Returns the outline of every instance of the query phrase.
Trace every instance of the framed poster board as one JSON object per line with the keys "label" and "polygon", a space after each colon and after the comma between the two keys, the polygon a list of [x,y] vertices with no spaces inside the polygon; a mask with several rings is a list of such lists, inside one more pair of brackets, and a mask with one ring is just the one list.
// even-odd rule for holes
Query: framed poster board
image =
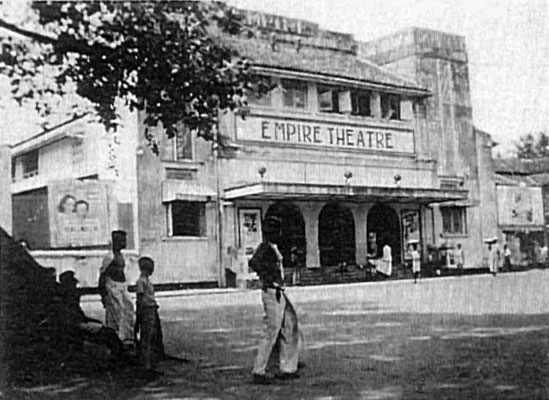
{"label": "framed poster board", "polygon": [[261,208],[246,208],[238,210],[239,228],[239,247],[244,250],[247,258],[251,258],[255,250],[262,240],[261,230],[262,216]]}
{"label": "framed poster board", "polygon": [[108,245],[110,238],[109,214],[107,190],[105,183],[98,181],[63,180],[50,182],[48,186],[49,221],[51,233],[51,248],[87,247],[102,246]]}
{"label": "framed poster board", "polygon": [[418,210],[401,210],[402,232],[402,240],[404,252],[404,260],[411,260],[411,255],[410,250],[408,246],[408,242],[412,240],[418,241],[418,249],[422,249],[421,248],[420,215]]}

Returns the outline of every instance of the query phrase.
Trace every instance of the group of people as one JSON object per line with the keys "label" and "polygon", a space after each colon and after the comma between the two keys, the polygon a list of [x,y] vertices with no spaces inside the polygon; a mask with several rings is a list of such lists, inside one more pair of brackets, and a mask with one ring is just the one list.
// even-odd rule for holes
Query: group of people
{"label": "group of people", "polygon": [[[99,279],[99,290],[105,311],[105,323],[85,315],[80,305],[80,295],[77,288],[78,281],[73,270],[67,270],[60,274],[49,316],[43,324],[56,331],[55,337],[60,337],[62,346],[81,348],[86,341],[106,346],[115,358],[127,356],[130,349],[137,347],[140,362],[147,377],[153,377],[158,374],[154,369],[156,362],[165,356],[164,351],[161,325],[158,313],[158,306],[155,299],[154,288],[149,278],[154,271],[154,261],[149,257],[141,257],[138,261],[140,276],[136,283],[136,313],[129,293],[125,275],[125,261],[121,251],[126,247],[126,233],[122,231],[113,231],[112,236],[113,255],[104,260]],[[55,268],[50,268],[53,277],[55,277]]]}
{"label": "group of people", "polygon": [[138,351],[140,360],[146,372],[152,375],[156,374],[154,368],[156,361],[164,357],[164,350],[161,325],[153,285],[149,279],[154,271],[154,260],[149,257],[141,257],[138,261],[140,276],[136,283],[136,309],[135,314],[132,300],[129,294],[125,273],[125,260],[121,251],[126,248],[126,233],[122,231],[112,231],[112,256],[105,258],[101,267],[98,287],[105,313],[105,325],[115,331],[118,337],[125,347],[132,347],[134,343],[138,343]]}

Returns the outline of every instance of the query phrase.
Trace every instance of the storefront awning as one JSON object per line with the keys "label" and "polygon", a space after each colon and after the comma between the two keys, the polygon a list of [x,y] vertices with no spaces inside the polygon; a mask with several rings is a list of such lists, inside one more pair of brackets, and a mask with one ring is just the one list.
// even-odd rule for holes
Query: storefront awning
{"label": "storefront awning", "polygon": [[437,203],[467,199],[468,192],[464,190],[450,190],[392,187],[382,187],[360,186],[286,183],[260,182],[237,186],[225,189],[225,199],[230,200],[240,199],[259,200],[329,200],[338,199],[348,201],[388,201],[404,203]]}
{"label": "storefront awning", "polygon": [[177,200],[205,202],[210,200],[216,197],[216,192],[210,188],[194,181],[178,180],[167,180],[162,183],[162,202],[169,202]]}
{"label": "storefront awning", "polygon": [[525,232],[523,233],[536,232],[543,231],[545,226],[541,225],[499,225],[499,228],[504,232]]}

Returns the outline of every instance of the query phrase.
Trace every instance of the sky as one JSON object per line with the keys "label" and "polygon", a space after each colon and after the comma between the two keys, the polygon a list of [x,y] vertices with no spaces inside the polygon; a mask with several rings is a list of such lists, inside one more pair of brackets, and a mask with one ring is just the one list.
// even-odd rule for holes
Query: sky
{"label": "sky", "polygon": [[[357,40],[366,41],[414,26],[440,30],[465,36],[469,59],[470,81],[474,125],[490,133],[496,142],[501,143],[496,150],[506,155],[523,134],[544,130],[549,133],[549,39],[549,0],[337,0],[227,0],[230,5],[289,17],[309,20],[318,23],[321,28],[353,34]],[[0,142],[12,141],[34,129],[33,125],[37,119],[27,110],[22,112],[12,107],[0,111],[0,119],[9,129],[0,131]]]}

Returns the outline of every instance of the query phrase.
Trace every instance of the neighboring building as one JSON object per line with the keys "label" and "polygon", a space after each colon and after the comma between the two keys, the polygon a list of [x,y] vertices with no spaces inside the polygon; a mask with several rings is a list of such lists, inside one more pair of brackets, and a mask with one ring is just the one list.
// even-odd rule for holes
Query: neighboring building
{"label": "neighboring building", "polygon": [[11,194],[9,190],[6,189],[10,187],[11,175],[11,152],[9,146],[4,145],[0,145],[0,188],[4,189],[0,192],[0,203],[3,207],[0,207],[0,225],[8,234],[12,234],[12,217]]}
{"label": "neighboring building", "polygon": [[[15,239],[25,239],[36,259],[44,265],[56,267],[59,272],[67,268],[74,268],[83,286],[96,286],[102,259],[109,253],[111,229],[123,229],[128,232],[128,263],[134,265],[139,243],[137,239],[137,182],[136,178],[137,118],[132,122],[131,115],[126,115],[124,126],[115,133],[107,133],[102,125],[93,122],[91,116],[84,116],[49,129],[12,146],[12,165],[13,235]],[[138,276],[137,268],[130,268],[130,279]]]}
{"label": "neighboring building", "polygon": [[[88,133],[77,147],[70,124],[14,146],[16,170],[14,189],[14,209],[37,209],[48,199],[42,211],[21,218],[42,219],[47,237],[36,236],[36,242],[45,248],[55,245],[64,249],[35,252],[44,258],[56,252],[72,258],[85,285],[95,286],[101,256],[106,253],[106,232],[115,227],[131,231],[133,255],[148,254],[157,261],[156,283],[201,284],[224,284],[226,268],[246,276],[245,259],[261,241],[261,221],[268,215],[277,215],[282,221],[281,251],[288,266],[291,248],[296,247],[306,268],[367,262],[368,236],[375,236],[379,250],[389,243],[397,268],[408,260],[407,241],[419,240],[424,256],[427,244],[461,243],[466,253],[466,268],[482,267],[484,251],[483,239],[497,234],[497,220],[489,136],[473,129],[466,50],[463,37],[416,28],[370,43],[358,43],[349,35],[325,31],[308,22],[251,12],[245,14],[248,22],[259,26],[260,38],[220,37],[225,43],[254,61],[254,69],[278,87],[260,99],[250,98],[250,112],[245,119],[227,112],[219,123],[219,133],[232,145],[222,151],[194,136],[182,125],[174,139],[168,140],[160,127],[153,132],[159,141],[160,156],[156,156],[147,148],[142,115],[126,114],[124,127],[110,143],[112,134],[97,131]],[[89,227],[90,237],[55,233],[61,225],[57,201],[69,184],[52,182],[62,177],[84,180],[89,187],[102,195],[109,218]],[[118,175],[113,177],[110,162],[124,156]],[[78,171],[74,166],[76,156],[79,161]]]}
{"label": "neighboring building", "polygon": [[495,159],[494,163],[499,223],[499,229],[504,240],[508,245],[513,255],[513,265],[525,265],[534,263],[541,247],[547,243],[547,230],[549,219],[549,159],[528,160],[518,159]]}

